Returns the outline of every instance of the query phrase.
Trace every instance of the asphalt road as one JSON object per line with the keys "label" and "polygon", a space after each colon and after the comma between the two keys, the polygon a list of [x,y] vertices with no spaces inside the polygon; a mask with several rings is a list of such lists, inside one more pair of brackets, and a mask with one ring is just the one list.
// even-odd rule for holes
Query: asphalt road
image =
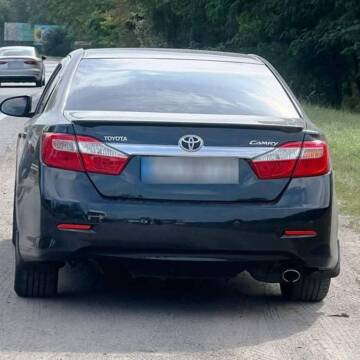
{"label": "asphalt road", "polygon": [[[16,138],[25,121],[21,119],[0,117],[0,359],[194,359],[222,359],[360,359],[360,236],[351,230],[345,218],[341,218],[340,237],[342,241],[342,275],[334,280],[328,299],[318,304],[287,303],[281,299],[278,286],[258,283],[245,274],[229,282],[221,281],[138,281],[111,289],[92,266],[82,265],[74,269],[66,267],[60,271],[60,297],[53,299],[43,300],[18,298],[13,291],[13,273],[14,263],[13,248],[11,244],[12,206]],[[25,94],[39,95],[39,88],[0,88],[0,100],[9,96]],[[55,63],[47,62],[48,74],[53,70]]]}

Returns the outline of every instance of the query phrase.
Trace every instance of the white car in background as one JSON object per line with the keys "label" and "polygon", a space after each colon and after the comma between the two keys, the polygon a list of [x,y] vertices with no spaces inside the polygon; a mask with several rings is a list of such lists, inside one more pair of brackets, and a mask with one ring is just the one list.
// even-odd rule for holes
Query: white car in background
{"label": "white car in background", "polygon": [[10,82],[18,82],[22,83],[27,82],[34,82],[37,87],[42,87],[45,83],[45,69],[43,61],[47,58],[40,55],[36,48],[28,46],[9,46],[9,47],[0,47],[0,84]]}

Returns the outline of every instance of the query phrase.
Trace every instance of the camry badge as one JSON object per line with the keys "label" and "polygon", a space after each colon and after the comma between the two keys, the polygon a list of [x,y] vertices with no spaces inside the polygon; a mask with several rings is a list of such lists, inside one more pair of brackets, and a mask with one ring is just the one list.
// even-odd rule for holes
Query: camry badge
{"label": "camry badge", "polygon": [[179,141],[179,144],[180,148],[186,151],[190,152],[194,152],[199,150],[203,147],[204,143],[203,139],[200,137],[196,135],[186,135],[182,137],[181,137]]}

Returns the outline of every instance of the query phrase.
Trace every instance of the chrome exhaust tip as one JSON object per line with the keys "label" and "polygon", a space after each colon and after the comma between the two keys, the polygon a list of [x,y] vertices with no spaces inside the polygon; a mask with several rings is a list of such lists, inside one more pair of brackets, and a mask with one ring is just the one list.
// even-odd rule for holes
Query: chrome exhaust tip
{"label": "chrome exhaust tip", "polygon": [[301,275],[299,271],[295,269],[286,269],[282,274],[282,280],[287,283],[295,283],[299,281],[301,277]]}

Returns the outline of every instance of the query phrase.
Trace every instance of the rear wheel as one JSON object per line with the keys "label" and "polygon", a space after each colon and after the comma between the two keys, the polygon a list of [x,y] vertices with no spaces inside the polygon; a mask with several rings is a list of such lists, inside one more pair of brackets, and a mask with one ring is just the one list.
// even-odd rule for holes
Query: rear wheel
{"label": "rear wheel", "polygon": [[59,269],[56,264],[46,263],[24,263],[20,258],[16,248],[16,257],[15,274],[14,289],[17,295],[21,297],[52,297],[57,294],[58,280],[58,273]]}
{"label": "rear wheel", "polygon": [[16,241],[18,233],[16,219],[16,212],[15,201],[14,199],[13,212],[13,218],[12,235],[12,242],[14,246],[16,245]]}
{"label": "rear wheel", "polygon": [[41,81],[36,81],[36,87],[42,87],[43,85],[43,80],[39,80]]}
{"label": "rear wheel", "polygon": [[45,86],[46,82],[45,75],[45,70],[43,70],[43,73],[41,82],[42,86]]}
{"label": "rear wheel", "polygon": [[319,302],[325,298],[328,293],[331,281],[331,278],[321,278],[303,277],[299,282],[293,283],[281,283],[280,286],[283,297],[288,300],[294,301]]}

